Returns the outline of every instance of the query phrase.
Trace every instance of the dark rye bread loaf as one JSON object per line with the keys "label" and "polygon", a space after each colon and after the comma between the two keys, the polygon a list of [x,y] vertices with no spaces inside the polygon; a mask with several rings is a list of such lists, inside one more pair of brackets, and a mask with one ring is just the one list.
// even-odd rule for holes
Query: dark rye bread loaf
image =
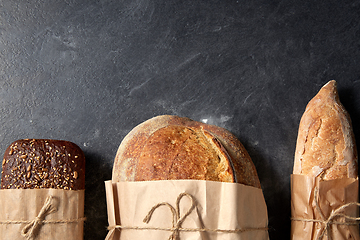
{"label": "dark rye bread loaf", "polygon": [[75,144],[68,141],[44,139],[23,139],[14,142],[6,149],[2,164],[2,168],[1,189],[12,189],[19,188],[23,189],[46,188],[50,188],[70,190],[81,190],[85,189],[85,157],[83,151]]}
{"label": "dark rye bread loaf", "polygon": [[261,188],[257,173],[254,165],[249,155],[244,147],[238,139],[228,131],[223,128],[199,122],[186,118],[168,115],[163,115],[152,118],[135,127],[123,140],[118,149],[115,159],[113,169],[112,181],[116,182],[121,181],[175,180],[180,179],[208,180],[226,182],[234,182],[256,187]]}
{"label": "dark rye bread loaf", "polygon": [[309,102],[301,119],[299,126],[294,163],[293,173],[314,177],[318,177],[322,180],[330,180],[344,178],[357,178],[358,174],[358,159],[356,146],[350,116],[341,103],[339,99],[336,81],[332,80],[323,86],[313,99]]}

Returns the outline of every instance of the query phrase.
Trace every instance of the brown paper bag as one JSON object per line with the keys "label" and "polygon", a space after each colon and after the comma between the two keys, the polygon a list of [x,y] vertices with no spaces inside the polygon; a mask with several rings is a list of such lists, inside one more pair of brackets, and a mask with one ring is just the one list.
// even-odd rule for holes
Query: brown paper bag
{"label": "brown paper bag", "polygon": [[[269,240],[267,228],[268,224],[267,208],[261,189],[234,183],[226,183],[197,180],[167,180],[165,181],[130,182],[118,182],[114,183],[110,181],[105,182],[108,212],[109,230],[106,240],[144,240],[180,239],[205,240],[215,240],[219,239],[226,240]],[[148,222],[142,222],[147,217]]]}
{"label": "brown paper bag", "polygon": [[84,206],[84,190],[40,189],[2,189],[0,192],[0,240],[21,239],[52,240],[62,239],[71,240],[83,240]]}
{"label": "brown paper bag", "polygon": [[341,240],[350,239],[359,240],[359,228],[357,220],[358,214],[358,179],[348,178],[336,180],[322,181],[318,178],[309,177],[302,175],[291,175],[291,211],[292,215],[291,232],[291,240]]}

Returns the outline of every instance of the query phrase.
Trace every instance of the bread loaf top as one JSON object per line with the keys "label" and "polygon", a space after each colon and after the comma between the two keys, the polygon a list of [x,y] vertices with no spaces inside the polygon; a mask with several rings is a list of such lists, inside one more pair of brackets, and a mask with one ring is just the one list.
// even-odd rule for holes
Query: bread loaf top
{"label": "bread loaf top", "polygon": [[249,155],[242,144],[235,136],[225,129],[215,126],[206,124],[189,119],[176,116],[166,115],[161,115],[148,120],[135,127],[123,140],[119,147],[114,161],[112,181],[132,181],[165,180],[186,179],[207,180],[227,182],[236,182],[260,188],[260,184],[255,167],[253,164]]}
{"label": "bread loaf top", "polygon": [[336,81],[332,80],[322,87],[315,97],[309,102],[303,115],[300,121],[296,148],[293,173],[315,177],[319,177],[324,180],[338,179],[343,178],[356,178],[358,174],[357,171],[357,153],[354,135],[352,129],[351,120],[349,115],[339,100]]}
{"label": "bread loaf top", "polygon": [[69,141],[45,139],[22,139],[14,142],[6,149],[2,164],[1,189],[18,188],[26,189],[41,188],[50,188],[70,190],[81,190],[85,189],[85,156],[81,149],[75,144]]}

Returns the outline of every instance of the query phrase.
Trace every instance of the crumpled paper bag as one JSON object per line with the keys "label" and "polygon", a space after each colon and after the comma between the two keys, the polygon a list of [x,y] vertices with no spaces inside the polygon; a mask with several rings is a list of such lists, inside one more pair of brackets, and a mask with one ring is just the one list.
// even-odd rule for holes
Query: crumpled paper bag
{"label": "crumpled paper bag", "polygon": [[291,176],[291,211],[292,215],[291,230],[291,240],[343,240],[347,239],[360,240],[358,223],[354,220],[358,217],[358,179],[351,178],[347,178],[335,180],[322,181],[318,178],[295,174]]}

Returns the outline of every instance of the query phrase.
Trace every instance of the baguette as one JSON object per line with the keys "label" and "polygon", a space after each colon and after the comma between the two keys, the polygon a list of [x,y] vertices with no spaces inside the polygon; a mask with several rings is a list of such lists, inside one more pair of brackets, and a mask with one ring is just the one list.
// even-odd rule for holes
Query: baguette
{"label": "baguette", "polygon": [[357,178],[358,174],[358,159],[354,135],[352,128],[350,116],[341,103],[338,94],[336,81],[332,80],[322,87],[315,97],[309,102],[301,119],[299,126],[295,155],[293,173],[314,177],[318,177],[322,180],[328,180],[346,178]]}

